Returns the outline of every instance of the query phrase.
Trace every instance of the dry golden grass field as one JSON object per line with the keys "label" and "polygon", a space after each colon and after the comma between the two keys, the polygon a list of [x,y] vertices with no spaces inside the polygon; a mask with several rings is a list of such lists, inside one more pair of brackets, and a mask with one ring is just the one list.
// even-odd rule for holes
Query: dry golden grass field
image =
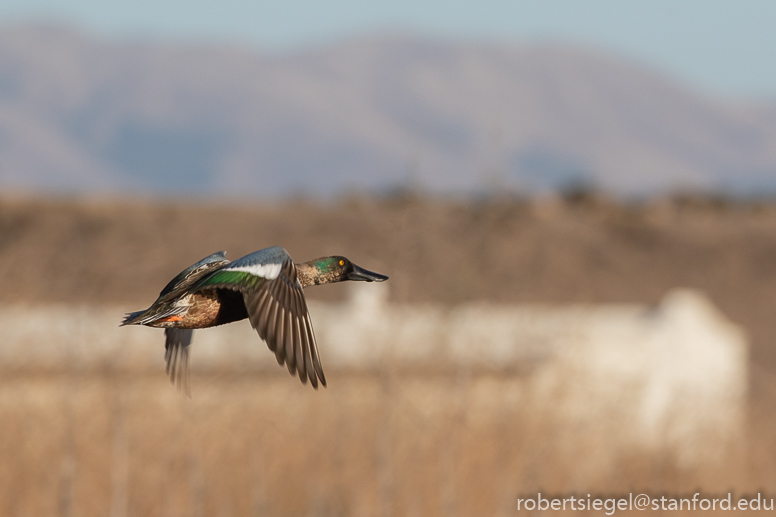
{"label": "dry golden grass field", "polygon": [[[630,491],[677,494],[763,491],[776,496],[776,227],[776,204],[684,198],[623,205],[590,195],[540,201],[497,199],[477,203],[404,198],[350,198],[327,204],[302,201],[274,204],[231,202],[92,200],[1,200],[0,209],[0,304],[24,304],[32,310],[41,304],[148,305],[173,274],[207,254],[224,248],[232,259],[270,245],[282,245],[301,261],[337,252],[366,267],[390,275],[391,301],[453,304],[479,300],[498,302],[656,302],[673,286],[704,290],[727,317],[747,331],[751,345],[747,431],[740,445],[721,462],[686,468],[659,454],[634,453],[613,461],[595,460],[606,447],[606,421],[580,430],[575,441],[541,408],[526,405],[517,381],[521,373],[384,369],[376,372],[341,371],[329,377],[330,387],[316,392],[279,370],[275,373],[197,372],[194,398],[180,397],[160,372],[80,371],[76,368],[9,370],[0,365],[0,516],[466,516],[515,515],[515,501],[520,494],[622,494]],[[341,285],[309,290],[310,299],[333,300],[344,296]]]}

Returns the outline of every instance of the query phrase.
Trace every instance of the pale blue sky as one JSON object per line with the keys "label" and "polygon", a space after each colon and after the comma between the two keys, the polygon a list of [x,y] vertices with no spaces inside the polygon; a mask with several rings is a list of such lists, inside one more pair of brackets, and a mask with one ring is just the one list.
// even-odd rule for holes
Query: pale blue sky
{"label": "pale blue sky", "polygon": [[5,25],[35,19],[62,21],[110,37],[152,38],[173,40],[234,42],[266,50],[281,50],[307,46],[376,31],[405,30],[448,38],[472,38],[493,41],[524,42],[554,40],[577,42],[644,61],[678,76],[687,82],[715,94],[776,101],[776,0],[317,0],[15,0],[0,1],[0,24]]}

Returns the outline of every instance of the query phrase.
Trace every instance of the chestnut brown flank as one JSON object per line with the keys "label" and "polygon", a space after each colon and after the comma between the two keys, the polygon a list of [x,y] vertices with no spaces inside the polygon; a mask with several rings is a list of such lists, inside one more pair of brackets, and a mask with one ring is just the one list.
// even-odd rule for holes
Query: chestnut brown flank
{"label": "chestnut brown flank", "polygon": [[247,314],[241,293],[226,289],[216,289],[203,291],[189,296],[190,307],[184,315],[178,315],[155,322],[149,326],[167,328],[193,329],[217,326],[247,318]]}

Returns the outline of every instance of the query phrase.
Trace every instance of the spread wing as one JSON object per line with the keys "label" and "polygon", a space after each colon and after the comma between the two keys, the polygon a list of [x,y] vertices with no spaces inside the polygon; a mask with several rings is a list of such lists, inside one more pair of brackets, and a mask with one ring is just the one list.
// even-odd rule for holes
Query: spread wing
{"label": "spread wing", "polygon": [[314,388],[318,388],[318,380],[325,387],[326,383],[308,310],[295,265],[286,251],[280,247],[273,247],[250,254],[209,275],[198,284],[196,288],[222,288],[235,290],[242,293],[251,324],[275,355],[279,364],[285,364],[292,375],[297,374],[304,384],[309,379]]}

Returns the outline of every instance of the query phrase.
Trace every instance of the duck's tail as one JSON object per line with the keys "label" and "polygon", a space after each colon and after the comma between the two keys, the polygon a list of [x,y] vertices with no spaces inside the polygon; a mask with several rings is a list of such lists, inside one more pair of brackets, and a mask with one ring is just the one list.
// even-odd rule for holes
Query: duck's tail
{"label": "duck's tail", "polygon": [[136,311],[138,312],[127,313],[124,319],[120,325],[121,326],[136,324],[141,324],[141,316],[147,311]]}
{"label": "duck's tail", "polygon": [[156,326],[154,323],[182,313],[186,311],[187,307],[163,305],[164,306],[153,306],[147,310],[129,313],[125,317],[120,326],[131,325],[143,325]]}

